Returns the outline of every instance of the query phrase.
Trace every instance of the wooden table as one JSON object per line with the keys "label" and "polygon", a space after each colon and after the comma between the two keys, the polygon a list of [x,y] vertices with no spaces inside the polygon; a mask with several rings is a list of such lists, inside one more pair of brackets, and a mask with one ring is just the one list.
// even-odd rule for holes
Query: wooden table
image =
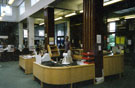
{"label": "wooden table", "polygon": [[41,82],[41,87],[43,87],[43,83],[52,84],[52,85],[56,85],[71,84],[71,88],[72,88],[72,83],[80,82],[83,81],[93,79],[94,81],[95,77],[95,64],[81,65],[71,66],[55,67],[43,66],[45,65],[37,64],[35,61],[33,64],[33,74],[35,79],[35,77],[38,78]]}
{"label": "wooden table", "polygon": [[26,58],[22,57],[24,56],[19,56],[19,66],[25,70],[25,74],[29,74],[33,73],[33,62],[35,61],[35,57],[29,58],[30,59]]}
{"label": "wooden table", "polygon": [[103,59],[103,64],[104,72],[104,76],[108,76],[118,74],[120,74],[120,77],[122,72],[123,74],[124,70],[124,55],[122,54],[116,54],[118,55],[104,56]]}

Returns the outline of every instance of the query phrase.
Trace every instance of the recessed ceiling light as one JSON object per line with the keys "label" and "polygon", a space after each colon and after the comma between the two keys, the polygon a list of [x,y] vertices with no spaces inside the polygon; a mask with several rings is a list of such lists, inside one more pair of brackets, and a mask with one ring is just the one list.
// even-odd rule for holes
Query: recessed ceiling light
{"label": "recessed ceiling light", "polygon": [[120,20],[120,18],[111,18],[107,19],[107,22],[112,22]]}
{"label": "recessed ceiling light", "polygon": [[63,17],[59,17],[54,20],[56,21],[62,19],[63,19]]}
{"label": "recessed ceiling light", "polygon": [[69,17],[75,15],[76,15],[75,11],[74,13],[72,13],[65,15],[65,17]]}
{"label": "recessed ceiling light", "polygon": [[44,25],[44,23],[40,23],[39,25]]}
{"label": "recessed ceiling light", "polygon": [[80,13],[83,13],[83,10],[81,10]]}

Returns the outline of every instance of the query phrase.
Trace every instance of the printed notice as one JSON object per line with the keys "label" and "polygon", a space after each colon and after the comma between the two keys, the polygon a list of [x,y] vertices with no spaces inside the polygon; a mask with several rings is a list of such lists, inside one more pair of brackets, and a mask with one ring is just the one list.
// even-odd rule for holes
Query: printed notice
{"label": "printed notice", "polygon": [[128,45],[131,45],[132,43],[132,41],[130,40],[128,40]]}
{"label": "printed notice", "polygon": [[101,45],[99,45],[98,48],[99,51],[101,51]]}
{"label": "printed notice", "polygon": [[101,35],[97,35],[97,43],[100,44],[101,42]]}

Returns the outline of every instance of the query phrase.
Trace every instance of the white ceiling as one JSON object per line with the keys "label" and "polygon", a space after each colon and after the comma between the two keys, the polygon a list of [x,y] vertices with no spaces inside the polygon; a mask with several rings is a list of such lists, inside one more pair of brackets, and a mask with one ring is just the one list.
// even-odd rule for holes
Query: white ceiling
{"label": "white ceiling", "polygon": [[15,0],[12,6],[18,6],[25,0]]}
{"label": "white ceiling", "polygon": [[83,8],[82,5],[83,7],[82,3],[83,5],[83,0],[60,0],[62,1],[55,3],[55,1],[53,5],[55,6],[53,7],[66,9],[73,10],[79,10]]}
{"label": "white ceiling", "polygon": [[[61,2],[59,2],[56,0],[57,1],[52,4],[48,6],[50,6],[55,8],[54,15],[55,13],[55,18],[61,17],[62,15],[62,17],[73,12],[82,10],[83,8],[83,0],[58,0]],[[37,12],[38,13],[33,14],[33,17],[36,18],[35,21],[36,24],[44,22],[44,10],[43,9]],[[40,18],[42,19],[39,19]]]}

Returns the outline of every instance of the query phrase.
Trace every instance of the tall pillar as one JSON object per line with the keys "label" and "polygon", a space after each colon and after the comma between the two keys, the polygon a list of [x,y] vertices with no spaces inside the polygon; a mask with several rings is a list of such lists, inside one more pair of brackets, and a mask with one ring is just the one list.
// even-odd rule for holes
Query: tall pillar
{"label": "tall pillar", "polygon": [[34,18],[30,17],[29,16],[27,20],[28,22],[28,46],[30,49],[34,47]]}
{"label": "tall pillar", "polygon": [[102,36],[103,26],[103,0],[83,0],[83,10],[84,8],[83,19],[84,23],[83,24],[83,46],[84,52],[87,52],[91,50],[95,52],[95,67],[96,77],[100,77],[102,76],[103,62],[102,45],[103,41],[102,38],[103,34]]}
{"label": "tall pillar", "polygon": [[47,49],[47,45],[49,44],[53,44],[55,39],[54,38],[54,8],[47,7],[44,11],[44,15],[45,23],[44,21],[45,25],[45,49]]}
{"label": "tall pillar", "polygon": [[23,44],[23,37],[24,39],[23,32],[23,23],[19,23],[18,25],[19,31],[19,45],[22,46]]}

